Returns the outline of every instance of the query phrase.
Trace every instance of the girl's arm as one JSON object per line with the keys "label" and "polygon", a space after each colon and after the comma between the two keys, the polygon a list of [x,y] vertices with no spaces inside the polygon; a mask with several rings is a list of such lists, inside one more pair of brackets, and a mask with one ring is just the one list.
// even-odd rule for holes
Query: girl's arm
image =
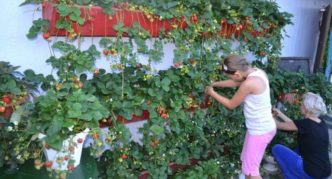
{"label": "girl's arm", "polygon": [[233,109],[240,105],[244,100],[246,96],[252,93],[254,86],[252,82],[248,81],[242,83],[238,90],[232,98],[233,99],[229,99],[221,95],[214,91],[212,86],[207,87],[206,92],[206,93],[214,98],[220,103],[229,109]]}
{"label": "girl's arm", "polygon": [[224,81],[219,81],[212,83],[212,86],[215,87],[236,87],[240,86],[240,84],[242,83],[231,80],[226,80]]}

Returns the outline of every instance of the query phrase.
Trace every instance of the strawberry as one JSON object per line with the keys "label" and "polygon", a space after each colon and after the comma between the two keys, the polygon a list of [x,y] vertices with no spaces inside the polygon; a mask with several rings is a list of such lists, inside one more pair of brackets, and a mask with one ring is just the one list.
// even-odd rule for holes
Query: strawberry
{"label": "strawberry", "polygon": [[73,146],[69,146],[68,150],[72,153],[75,151],[75,147]]}
{"label": "strawberry", "polygon": [[181,68],[183,64],[184,63],[180,61],[175,63],[174,62],[174,67],[177,68]]}
{"label": "strawberry", "polygon": [[64,159],[66,161],[68,161],[69,160],[69,156],[65,156]]}
{"label": "strawberry", "polygon": [[81,82],[79,82],[79,88],[83,88],[84,86],[85,85]]}
{"label": "strawberry", "polygon": [[10,104],[11,102],[11,98],[9,96],[5,95],[2,97],[2,101],[6,104]]}
{"label": "strawberry", "polygon": [[71,171],[73,171],[75,168],[73,164],[71,164],[67,166],[67,169]]}
{"label": "strawberry", "polygon": [[243,29],[243,26],[240,24],[236,26],[236,30],[238,31]]}
{"label": "strawberry", "polygon": [[116,56],[117,55],[117,51],[116,50],[112,48],[110,51],[111,55]]}
{"label": "strawberry", "polygon": [[42,166],[43,165],[41,161],[42,160],[37,159],[34,161],[34,165],[37,170],[39,170]]}
{"label": "strawberry", "polygon": [[127,159],[129,157],[125,154],[122,154],[121,157],[123,159]]}
{"label": "strawberry", "polygon": [[106,57],[107,56],[109,55],[110,51],[111,50],[105,49],[104,48],[103,53]]}
{"label": "strawberry", "polygon": [[45,40],[49,40],[50,36],[50,33],[49,32],[45,32],[44,34],[43,32],[43,37]]}
{"label": "strawberry", "polygon": [[83,140],[84,139],[81,138],[77,139],[77,143],[81,144],[82,142],[83,144]]}
{"label": "strawberry", "polygon": [[151,143],[151,146],[154,148],[158,146],[160,142],[158,141],[160,140],[154,139],[153,139]]}
{"label": "strawberry", "polygon": [[95,133],[92,135],[93,139],[98,139],[99,137],[100,136],[96,133]]}
{"label": "strawberry", "polygon": [[66,173],[61,173],[59,177],[61,179],[66,179]]}
{"label": "strawberry", "polygon": [[262,52],[259,53],[260,56],[266,56],[266,53],[262,51]]}
{"label": "strawberry", "polygon": [[93,75],[94,74],[96,76],[100,74],[100,72],[98,68],[94,69]]}
{"label": "strawberry", "polygon": [[48,149],[50,148],[48,144],[46,142],[44,146],[47,150]]}
{"label": "strawberry", "polygon": [[138,70],[143,66],[139,63],[137,64],[136,65],[136,69],[138,69]]}
{"label": "strawberry", "polygon": [[53,163],[51,162],[53,161],[46,161],[45,164],[46,169],[47,168],[51,168]]}
{"label": "strawberry", "polygon": [[190,61],[189,62],[193,65],[194,65],[198,62],[194,59],[192,58],[188,60]]}
{"label": "strawberry", "polygon": [[161,114],[161,117],[165,119],[168,119],[169,117],[170,116],[166,113],[162,113],[164,114]]}
{"label": "strawberry", "polygon": [[5,112],[6,108],[4,106],[0,106],[0,113],[1,113]]}
{"label": "strawberry", "polygon": [[194,14],[190,17],[190,21],[193,23],[197,23],[198,22],[198,18],[196,14]]}

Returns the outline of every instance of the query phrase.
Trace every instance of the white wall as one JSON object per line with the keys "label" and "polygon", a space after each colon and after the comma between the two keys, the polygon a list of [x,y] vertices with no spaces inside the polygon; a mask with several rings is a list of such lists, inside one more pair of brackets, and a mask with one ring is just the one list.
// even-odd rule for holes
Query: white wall
{"label": "white wall", "polygon": [[320,11],[320,9],[327,5],[332,3],[332,0],[276,0],[280,7],[282,11],[288,12],[294,15],[292,19],[293,25],[288,25],[285,29],[289,37],[285,37],[283,41],[283,45],[282,54],[283,57],[306,57],[311,59],[315,59],[315,55],[319,36],[319,30],[320,22],[322,14]]}
{"label": "white wall", "polygon": [[[24,0],[0,0],[1,7],[5,7],[0,12],[0,60],[4,61],[8,61],[15,65],[21,65],[21,71],[30,68],[40,73],[47,74],[51,74],[51,67],[45,63],[46,60],[50,55],[48,44],[40,35],[35,40],[28,40],[25,35],[32,24],[32,19],[37,19],[41,16],[41,12],[37,11],[33,18],[33,12],[36,8],[36,6],[30,5],[21,7],[17,6]],[[332,2],[332,0],[276,0],[280,6],[282,11],[286,11],[294,14],[293,21],[294,25],[290,25],[286,27],[287,34],[291,37],[286,37],[283,42],[282,56],[308,57],[313,60],[316,47],[319,29],[320,14],[319,9],[325,5]],[[174,46],[171,44],[167,44],[165,48],[165,56],[162,64],[155,64],[155,68],[160,69],[168,68],[172,63]],[[103,58],[97,62],[97,67],[108,67],[109,63]],[[85,39],[82,49],[87,48],[91,43],[91,39]],[[94,42],[98,47],[99,39],[95,37]]]}
{"label": "white wall", "polygon": [[[19,7],[19,5],[24,0],[9,0],[11,1],[0,0],[1,7],[5,7],[0,13],[0,61],[7,61],[16,66],[21,66],[20,71],[23,71],[27,69],[34,69],[37,73],[50,74],[52,70],[50,66],[46,64],[46,60],[50,57],[51,54],[49,49],[48,42],[39,35],[36,39],[30,40],[25,36],[31,26],[33,19],[37,19],[41,17],[41,11],[39,10],[33,13],[39,6],[30,5]],[[164,58],[162,63],[156,63],[152,64],[155,69],[166,69],[172,65],[174,44],[164,44]],[[97,67],[102,68],[109,69],[110,63],[103,55],[96,63]],[[92,43],[91,37],[82,39],[81,49],[87,49]],[[100,38],[94,38],[93,42],[98,48],[98,45]],[[53,36],[52,42],[59,40],[63,40],[63,38],[54,38]],[[146,62],[143,56],[141,59],[142,64]],[[146,44],[151,44],[151,41]]]}

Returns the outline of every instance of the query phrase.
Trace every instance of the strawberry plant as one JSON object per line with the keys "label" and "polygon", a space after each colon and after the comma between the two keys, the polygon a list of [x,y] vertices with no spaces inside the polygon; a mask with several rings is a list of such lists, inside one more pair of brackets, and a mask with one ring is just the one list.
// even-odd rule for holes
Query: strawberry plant
{"label": "strawberry plant", "polygon": [[[77,145],[83,145],[83,139],[79,138],[74,140],[73,136],[88,129],[93,133],[99,130],[99,123],[98,121],[109,116],[109,112],[102,104],[97,97],[82,90],[84,86],[84,80],[86,76],[84,72],[92,71],[95,61],[95,57],[99,55],[93,46],[85,51],[80,51],[73,46],[62,42],[58,42],[53,45],[54,49],[59,50],[62,56],[58,58],[51,56],[47,61],[56,71],[57,77],[50,76],[46,78],[51,80],[44,84],[45,94],[37,98],[34,103],[33,113],[29,116],[30,118],[31,128],[29,132],[35,135],[44,134],[41,147],[50,148],[61,152],[67,154],[68,161],[64,160],[63,156],[57,156],[57,161],[52,161],[60,164],[66,163],[68,171],[73,171],[75,161],[73,160],[72,153],[74,153]],[[68,147],[66,144],[66,148],[62,148],[65,140],[69,141]],[[36,158],[41,161],[41,152]],[[51,171],[51,166],[48,167]]]}
{"label": "strawberry plant", "polygon": [[[52,45],[52,50],[60,51],[61,57],[52,56],[47,61],[56,70],[57,78],[51,75],[47,77],[42,86],[47,92],[37,100],[31,121],[34,125],[33,132],[41,132],[47,135],[45,140],[48,147],[59,149],[64,138],[90,127],[93,140],[92,154],[102,157],[100,169],[101,176],[112,178],[137,178],[142,171],[147,171],[152,178],[166,178],[173,174],[170,163],[190,165],[191,159],[206,160],[182,176],[206,176],[215,177],[222,171],[223,175],[232,176],[239,172],[240,164],[239,160],[245,132],[241,107],[231,112],[203,95],[205,87],[213,81],[224,79],[218,68],[221,56],[232,53],[247,54],[249,50],[254,53],[258,59],[268,57],[270,64],[275,64],[281,48],[282,28],[290,22],[290,14],[281,12],[275,2],[252,0],[235,2],[231,0],[215,1],[174,0],[148,1],[135,0],[130,2],[105,0],[58,0],[49,1],[59,15],[55,25],[57,30],[64,30],[67,37],[66,42],[58,41]],[[93,14],[87,13],[90,5],[101,7],[109,20],[116,19],[116,24],[111,24],[116,33],[115,38],[109,38],[106,33],[99,43],[101,52],[93,44],[88,50],[79,50],[67,41],[76,39],[80,41],[81,36],[80,27],[93,19]],[[131,120],[133,115],[141,115],[143,111],[149,111],[149,119],[139,131],[143,136],[140,144],[131,141],[129,132],[121,122]],[[152,67],[163,59],[165,42],[175,44],[173,61],[174,65],[168,69],[157,71]],[[36,20],[28,37],[34,37],[39,31],[43,31],[43,38],[53,42],[48,33],[49,27],[48,20]],[[275,97],[283,90],[285,77],[276,75],[271,71],[273,88],[272,93]],[[134,21],[129,25],[124,21],[125,15],[122,11],[138,12],[144,16],[144,22]],[[101,55],[101,59],[110,60],[110,69],[97,69],[93,63]],[[154,25],[161,22],[170,22],[171,29],[160,29],[157,36],[153,35]],[[106,121],[111,124],[109,132],[103,133],[98,129],[98,121]],[[221,94],[230,97],[235,93],[234,89],[219,89]],[[102,153],[105,142],[112,147],[112,152]],[[94,71],[91,78],[85,73]],[[151,29],[147,28],[146,24],[151,24]],[[72,170],[73,166],[69,164],[68,169]],[[27,0],[26,3],[39,2]],[[76,144],[83,142],[75,139]],[[233,46],[235,40],[239,45]],[[40,158],[37,163],[40,168]]]}
{"label": "strawberry plant", "polygon": [[33,136],[29,132],[31,126],[29,122],[28,115],[32,108],[31,104],[29,102],[38,92],[37,90],[40,84],[44,81],[44,76],[35,74],[32,70],[27,70],[22,73],[18,71],[19,67],[18,66],[14,66],[7,62],[1,61],[0,64],[0,80],[1,84],[0,89],[0,140],[0,167],[7,166],[10,171],[14,171],[18,165],[23,163],[28,159],[33,156],[33,148],[37,145],[29,140]]}

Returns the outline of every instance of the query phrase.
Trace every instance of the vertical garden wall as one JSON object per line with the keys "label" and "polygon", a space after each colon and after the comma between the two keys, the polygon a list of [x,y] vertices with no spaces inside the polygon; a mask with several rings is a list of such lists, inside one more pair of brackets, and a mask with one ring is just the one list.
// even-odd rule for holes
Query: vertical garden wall
{"label": "vertical garden wall", "polygon": [[[290,14],[279,11],[277,4],[273,1],[247,0],[200,1],[194,0],[131,1],[91,0],[52,0],[48,1],[28,0],[23,4],[36,4],[36,8],[42,8],[43,17],[33,21],[33,25],[27,33],[27,38],[33,39],[40,35],[49,43],[51,56],[44,60],[53,67],[54,73],[45,77],[30,72],[25,74],[46,92],[29,103],[13,105],[15,109],[23,105],[25,111],[20,113],[20,121],[15,123],[8,118],[4,125],[6,135],[20,134],[11,139],[20,141],[20,145],[5,145],[2,159],[3,163],[23,162],[31,158],[35,160],[36,169],[44,166],[54,174],[63,178],[67,173],[75,169],[73,154],[85,140],[81,138],[74,140],[72,136],[88,129],[92,140],[90,151],[93,156],[100,157],[100,176],[111,178],[166,178],[172,175],[180,168],[184,168],[201,161],[197,167],[184,173],[178,173],[175,177],[197,176],[204,175],[216,178],[220,176],[233,176],[240,172],[239,156],[245,132],[241,107],[231,112],[204,95],[204,88],[213,81],[224,79],[219,70],[219,64],[223,56],[230,54],[244,55],[251,51],[259,59],[267,58],[268,66],[255,62],[270,73],[273,101],[277,100],[279,95],[299,89],[300,84],[291,84],[288,89],[284,88],[287,78],[275,68],[280,51],[283,27],[290,23]],[[164,43],[171,43],[175,45],[172,68],[158,71],[150,64],[160,62],[164,56]],[[143,137],[140,143],[132,142],[130,133],[124,124],[143,120],[147,121],[139,131]],[[54,160],[45,159],[41,149],[56,149],[64,152]],[[91,39],[92,45],[86,49],[81,49],[81,42]],[[102,69],[95,66],[97,60],[102,60],[109,64]],[[234,89],[220,89],[220,93],[230,96],[234,93]],[[288,74],[290,79],[300,77],[309,84],[308,79],[300,74]],[[64,166],[68,170],[62,171],[53,168],[55,162]],[[41,133],[46,134],[41,143],[36,136]],[[69,145],[63,149],[63,142],[69,138]],[[296,92],[304,92],[310,89],[305,86]],[[0,95],[8,95],[11,91],[3,91]],[[113,149],[104,152],[105,145]],[[100,130],[106,127],[110,129],[105,133]],[[98,41],[92,41],[97,37],[103,37]],[[8,152],[15,149],[14,153]]]}

